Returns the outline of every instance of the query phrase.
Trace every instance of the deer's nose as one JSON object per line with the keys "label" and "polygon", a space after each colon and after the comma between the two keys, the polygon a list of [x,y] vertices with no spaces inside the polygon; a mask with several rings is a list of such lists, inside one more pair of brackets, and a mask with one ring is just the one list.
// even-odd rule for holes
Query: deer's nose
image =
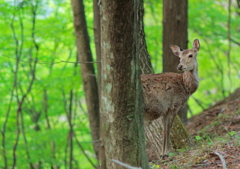
{"label": "deer's nose", "polygon": [[178,65],[177,69],[178,67],[178,70],[182,70],[182,65]]}

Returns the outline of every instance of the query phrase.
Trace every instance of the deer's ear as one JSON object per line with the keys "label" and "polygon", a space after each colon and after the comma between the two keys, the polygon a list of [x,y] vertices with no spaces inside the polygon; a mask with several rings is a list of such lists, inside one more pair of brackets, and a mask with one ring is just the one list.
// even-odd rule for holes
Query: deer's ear
{"label": "deer's ear", "polygon": [[200,43],[198,39],[195,39],[193,43],[193,48],[197,49],[199,52],[200,47]]}
{"label": "deer's ear", "polygon": [[174,55],[179,56],[180,56],[180,55],[182,52],[180,48],[177,46],[175,45],[171,45],[169,46],[174,54]]}

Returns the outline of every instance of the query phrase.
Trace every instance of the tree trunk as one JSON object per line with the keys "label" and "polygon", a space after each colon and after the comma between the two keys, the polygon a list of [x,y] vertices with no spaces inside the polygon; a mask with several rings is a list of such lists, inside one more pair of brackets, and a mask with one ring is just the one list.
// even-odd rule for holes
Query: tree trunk
{"label": "tree trunk", "polygon": [[[179,1],[171,0],[163,0],[163,72],[176,72],[180,73],[177,70],[177,66],[179,62],[179,60],[172,52],[169,47],[170,44],[177,45],[184,49],[187,49],[188,37],[187,29],[188,27],[188,0],[177,0]],[[186,106],[181,109],[180,109],[178,113],[184,123],[188,122],[187,121],[187,111],[188,109],[187,104]]]}
{"label": "tree trunk", "polygon": [[145,149],[143,121],[142,88],[141,88],[138,52],[139,52],[137,42],[138,38],[136,29],[138,28],[136,14],[133,12],[136,11],[136,4],[134,1],[122,0],[106,0],[102,2],[102,35],[101,33],[102,41],[102,87],[101,114],[102,128],[104,136],[106,160],[107,168],[111,169],[124,168],[124,167],[112,161],[114,159],[133,166],[145,168],[149,168],[146,156]]}
{"label": "tree trunk", "polygon": [[78,58],[79,62],[81,62],[80,66],[81,70],[81,74],[83,82],[84,89],[86,101],[87,106],[91,132],[93,143],[94,150],[96,154],[97,158],[98,157],[99,145],[99,132],[100,128],[99,123],[100,125],[99,118],[99,108],[98,91],[96,78],[93,65],[92,63],[85,63],[88,62],[92,62],[93,60],[89,42],[89,38],[87,30],[86,21],[83,2],[82,0],[71,0],[73,13],[74,24],[76,40],[77,47],[78,53]]}
{"label": "tree trunk", "polygon": [[[101,25],[100,18],[101,20],[100,13],[100,4],[98,4],[99,0],[93,0],[94,20],[94,37],[95,47],[98,64],[97,63],[98,75],[98,87],[99,101],[99,105],[101,105],[101,68]],[[104,169],[106,168],[106,159],[104,146],[103,141],[103,135],[101,129],[101,120],[100,122],[100,141],[99,154],[98,158],[99,162],[99,168]]]}
{"label": "tree trunk", "polygon": [[96,54],[98,63],[97,62],[98,76],[98,81],[99,95],[99,99],[100,97],[100,93],[101,83],[101,79],[100,81],[101,77],[101,32],[100,15],[100,11],[98,3],[98,0],[93,0],[94,7],[93,11],[94,9],[94,38]]}
{"label": "tree trunk", "polygon": [[[148,141],[148,153],[150,160],[151,158],[151,154],[155,154],[159,160],[162,153],[162,147],[163,143],[162,128],[161,123],[162,125],[162,119],[160,118],[158,119],[151,122],[152,123],[145,122],[144,126],[145,128],[145,134]],[[148,53],[146,44],[144,31],[143,16],[143,3],[139,3],[142,4],[139,6],[138,13],[140,21],[139,37],[139,41],[138,45],[140,50],[139,59],[140,57],[140,65],[141,73],[143,74],[147,74],[154,73],[151,63],[149,53]],[[193,143],[187,131],[181,121],[179,117],[177,116],[174,121],[172,131],[171,129],[170,138],[171,142],[174,148],[184,148],[187,146],[191,146]]]}

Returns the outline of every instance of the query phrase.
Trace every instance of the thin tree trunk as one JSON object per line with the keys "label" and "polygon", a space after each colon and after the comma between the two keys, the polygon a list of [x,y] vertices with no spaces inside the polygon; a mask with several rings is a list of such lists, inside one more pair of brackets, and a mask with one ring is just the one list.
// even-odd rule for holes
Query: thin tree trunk
{"label": "thin tree trunk", "polygon": [[138,31],[139,25],[137,25],[136,9],[138,4],[134,1],[122,0],[106,0],[102,2],[102,48],[102,64],[102,85],[101,116],[102,126],[105,144],[106,164],[108,169],[124,168],[124,167],[113,162],[114,159],[138,168],[140,166],[145,169],[149,168],[146,156],[144,142],[143,116],[142,93],[140,79],[140,75],[138,53],[139,52],[138,45]]}
{"label": "thin tree trunk", "polygon": [[97,169],[97,165],[96,167],[94,163],[90,158],[89,156],[85,151],[85,150],[81,144],[78,140],[76,135],[73,130],[73,135],[75,139],[76,143],[82,152],[85,157],[86,159],[87,157],[88,162],[91,164],[94,169]]}
{"label": "thin tree trunk", "polygon": [[73,88],[70,92],[69,107],[69,109],[67,113],[66,111],[69,125],[70,130],[69,128],[68,140],[69,138],[69,169],[72,169],[73,167],[73,160],[74,162],[73,155],[73,149],[74,151],[73,147],[74,149],[73,144],[73,129],[72,116],[72,112],[73,96]]}
{"label": "thin tree trunk", "polygon": [[[31,4],[32,16],[32,42],[34,46],[36,53],[36,58],[32,66],[32,63],[30,63],[30,70],[31,78],[28,86],[26,92],[20,94],[22,96],[20,99],[19,95],[19,91],[18,87],[20,88],[17,83],[19,79],[18,79],[17,75],[19,68],[24,42],[24,27],[21,16],[19,17],[21,30],[21,40],[18,40],[16,34],[14,25],[15,15],[14,16],[10,25],[12,29],[14,38],[16,45],[16,69],[15,73],[16,73],[14,81],[15,84],[14,84],[16,92],[16,99],[18,103],[16,114],[16,139],[14,144],[12,154],[13,152],[13,159],[12,168],[16,168],[17,164],[17,150],[19,142],[20,132],[22,131],[23,136],[24,138],[24,142],[26,146],[27,158],[30,160],[30,156],[28,152],[27,145],[27,140],[24,132],[24,123],[25,122],[21,121],[23,117],[22,112],[23,105],[29,93],[30,93],[35,80],[36,67],[38,60],[38,54],[39,48],[37,43],[36,42],[35,34],[36,18],[36,13],[38,5],[38,1],[35,5]],[[32,163],[29,161],[29,164],[30,168],[34,168]],[[21,42],[20,44],[19,46],[19,42]],[[30,53],[32,54],[31,50]]]}
{"label": "thin tree trunk", "polygon": [[[28,145],[27,137],[26,136],[25,130],[24,119],[22,111],[20,114],[20,121],[21,125],[20,123],[23,138],[25,149],[26,154],[28,162],[29,161],[31,161]],[[29,167],[30,169],[34,169],[34,166],[32,162],[29,162]]]}
{"label": "thin tree trunk", "polygon": [[[101,24],[100,19],[101,21],[100,11],[99,0],[93,0],[94,6],[94,37],[95,47],[97,59],[97,61],[101,61]],[[100,138],[99,157],[98,155],[99,163],[102,165],[99,165],[99,168],[104,169],[106,168],[106,159],[104,146],[103,141],[103,135],[101,129],[102,129],[101,120],[100,123]],[[99,102],[99,106],[101,103],[100,104],[101,100],[101,62],[98,62],[97,66],[98,74],[98,86]]]}
{"label": "thin tree trunk", "polygon": [[183,49],[187,49],[188,40],[187,27],[188,29],[187,18],[187,0],[181,0],[177,1],[171,0],[164,0],[163,3],[163,72],[175,72],[179,73],[177,70],[177,66],[179,62],[179,60],[172,52],[169,46],[171,44],[180,46]]}
{"label": "thin tree trunk", "polygon": [[[99,61],[101,61],[101,27],[100,18],[101,20],[100,15],[100,11],[99,7],[100,8],[98,4],[99,1],[97,0],[93,0],[94,6],[94,37],[95,47],[97,59]],[[100,89],[101,85],[101,80],[100,81],[99,79],[101,79],[101,66],[101,62],[98,62],[97,66],[98,70],[98,83],[99,88]],[[99,96],[100,96],[100,90],[99,89]]]}
{"label": "thin tree trunk", "polygon": [[[188,0],[177,0],[179,1],[171,0],[163,0],[163,72],[176,72],[180,73],[177,70],[177,66],[179,62],[179,60],[172,52],[169,47],[170,44],[177,45],[181,47],[183,49],[187,49],[188,39],[188,35],[187,31],[188,25]],[[187,113],[188,109],[187,104],[186,106],[181,109],[180,109],[178,113],[184,123],[188,122],[187,121]]]}
{"label": "thin tree trunk", "polygon": [[[17,38],[14,24],[15,18],[15,12],[11,22],[10,26],[12,30],[13,36],[13,38],[15,42],[16,48],[15,46],[15,51],[16,61],[14,73],[14,85],[13,89],[15,90],[15,94],[18,102],[19,102],[18,93],[17,94],[18,83],[19,79],[18,78],[19,64],[20,66],[21,50],[19,49],[23,48],[19,45],[20,43],[18,42],[21,42],[21,45],[23,45],[22,41],[23,41],[22,39],[20,40]],[[16,118],[16,138],[15,142],[13,146],[12,154],[13,157],[12,168],[16,167],[17,161],[16,156],[16,152],[18,145],[19,136],[20,132],[19,123],[19,114],[17,109]],[[24,24],[21,24],[21,33],[23,33],[23,29],[22,25]],[[6,162],[5,166],[9,165]],[[21,18],[20,21],[22,21]],[[14,94],[14,91],[13,92]]]}
{"label": "thin tree trunk", "polygon": [[[44,114],[47,124],[47,130],[51,130],[51,126],[48,114],[48,94],[46,89],[44,89],[43,94],[43,108]],[[55,148],[55,142],[53,141],[50,142],[51,146],[51,158],[55,160],[56,160],[55,151],[56,151]],[[51,168],[55,168],[56,169],[60,167],[57,165],[51,164]],[[50,73],[51,75],[51,72]]]}
{"label": "thin tree trunk", "polygon": [[87,106],[91,132],[93,143],[94,150],[96,154],[97,158],[98,157],[99,147],[99,132],[100,128],[99,124],[99,108],[98,91],[96,78],[93,65],[92,63],[83,63],[86,62],[92,62],[93,60],[89,42],[89,38],[87,30],[86,20],[84,10],[84,5],[82,0],[71,0],[72,6],[74,23],[75,33],[77,44],[78,56],[79,62],[81,62],[80,66],[81,68],[81,74],[83,82],[84,89],[86,101]]}
{"label": "thin tree trunk", "polygon": [[[2,155],[4,163],[4,169],[8,169],[8,161],[6,153],[6,131],[9,118],[10,113],[12,106],[15,90],[16,86],[17,88],[18,77],[19,63],[19,59],[16,59],[15,69],[15,71],[13,67],[13,71],[14,75],[13,82],[13,86],[12,86],[10,99],[7,110],[4,122],[3,121],[3,125],[1,129],[2,141],[2,145],[1,143],[2,149]],[[17,54],[18,52],[18,41],[19,40],[15,39],[16,45],[16,49],[15,53]],[[12,20],[11,26],[14,33],[13,21]],[[15,56],[17,57],[17,55]]]}

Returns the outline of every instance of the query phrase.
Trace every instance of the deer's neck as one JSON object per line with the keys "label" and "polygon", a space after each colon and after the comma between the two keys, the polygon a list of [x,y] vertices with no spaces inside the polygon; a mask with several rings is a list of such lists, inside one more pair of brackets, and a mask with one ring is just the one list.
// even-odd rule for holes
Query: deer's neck
{"label": "deer's neck", "polygon": [[192,70],[190,71],[185,71],[183,74],[183,81],[186,89],[188,93],[193,94],[197,89],[199,84],[198,73],[198,69],[197,67]]}

